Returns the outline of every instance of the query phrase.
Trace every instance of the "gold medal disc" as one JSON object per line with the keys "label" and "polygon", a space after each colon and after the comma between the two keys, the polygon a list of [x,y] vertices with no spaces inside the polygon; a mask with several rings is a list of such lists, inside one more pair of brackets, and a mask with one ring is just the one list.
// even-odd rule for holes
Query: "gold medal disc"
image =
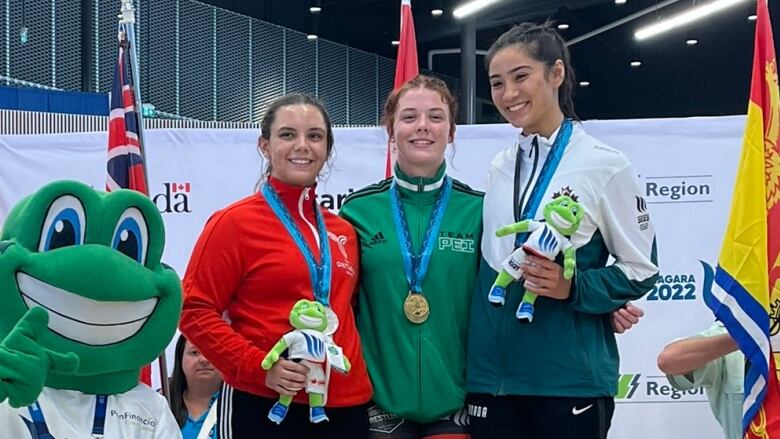
{"label": "gold medal disc", "polygon": [[430,312],[428,301],[421,293],[414,293],[410,291],[404,302],[404,314],[409,321],[416,324],[420,324],[424,322],[428,319]]}

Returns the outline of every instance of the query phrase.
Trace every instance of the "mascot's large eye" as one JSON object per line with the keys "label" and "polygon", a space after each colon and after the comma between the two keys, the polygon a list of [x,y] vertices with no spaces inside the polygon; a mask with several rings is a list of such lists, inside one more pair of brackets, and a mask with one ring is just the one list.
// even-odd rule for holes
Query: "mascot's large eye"
{"label": "mascot's large eye", "polygon": [[79,199],[71,195],[63,195],[53,201],[50,206],[44,221],[39,242],[38,251],[43,252],[52,250],[63,247],[83,244],[84,240],[86,223],[83,205]]}
{"label": "mascot's large eye", "polygon": [[141,211],[136,208],[129,208],[123,212],[118,221],[112,240],[112,248],[144,265],[145,263],[148,246],[148,233],[146,221]]}

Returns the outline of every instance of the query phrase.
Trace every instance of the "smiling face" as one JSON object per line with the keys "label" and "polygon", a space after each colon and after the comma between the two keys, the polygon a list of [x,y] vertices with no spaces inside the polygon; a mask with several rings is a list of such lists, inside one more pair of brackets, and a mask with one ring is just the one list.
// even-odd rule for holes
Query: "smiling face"
{"label": "smiling face", "polygon": [[318,302],[302,299],[295,304],[290,314],[290,324],[297,329],[310,329],[320,331],[324,331],[327,326],[327,319],[324,306]]}
{"label": "smiling face", "polygon": [[579,227],[584,215],[584,210],[581,205],[567,195],[562,195],[557,197],[545,205],[543,214],[546,222],[552,226],[560,233],[567,236],[574,234]]}
{"label": "smiling face", "polygon": [[285,183],[298,186],[312,186],[329,155],[327,138],[328,128],[322,113],[318,108],[312,105],[300,104],[282,106],[277,110],[273,123],[270,128],[270,138],[260,137],[260,148],[264,156],[270,161],[271,171],[271,176]]}
{"label": "smiling face", "polygon": [[123,387],[136,380],[141,366],[152,361],[163,350],[174,333],[181,305],[181,289],[179,280],[174,271],[160,264],[164,241],[164,230],[161,217],[151,200],[137,192],[122,190],[109,194],[98,193],[82,183],[62,181],[49,184],[23,200],[11,211],[0,236],[0,296],[4,305],[0,310],[0,338],[6,335],[28,309],[35,306],[45,308],[49,314],[48,330],[38,341],[43,347],[58,352],[75,352],[81,359],[78,375],[64,377],[51,372],[46,383],[51,387],[75,389],[92,394],[91,389]]}
{"label": "smiling face", "polygon": [[394,117],[391,134],[398,147],[398,165],[404,173],[413,176],[430,176],[434,175],[443,161],[446,145],[452,141],[455,129],[451,122],[451,117],[448,107],[439,92],[429,89],[420,87],[406,91],[398,100],[397,108]]}
{"label": "smiling face", "polygon": [[558,90],[563,81],[565,73],[563,62],[558,59],[551,67],[529,56],[519,45],[512,45],[497,51],[491,61],[488,69],[492,100],[502,116],[516,128],[522,128],[525,135],[540,134],[547,138],[560,126],[563,116],[558,99]]}

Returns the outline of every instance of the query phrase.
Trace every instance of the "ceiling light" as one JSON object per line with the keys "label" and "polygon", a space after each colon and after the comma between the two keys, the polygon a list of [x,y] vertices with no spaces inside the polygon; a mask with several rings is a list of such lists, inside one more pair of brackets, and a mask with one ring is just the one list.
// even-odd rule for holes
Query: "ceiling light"
{"label": "ceiling light", "polygon": [[400,41],[396,40],[394,40],[390,43],[394,46],[398,46],[400,45]]}
{"label": "ceiling light", "polygon": [[752,21],[756,21],[757,19],[757,15],[753,14],[754,15],[750,15],[746,18],[748,18],[748,20]]}
{"label": "ceiling light", "polygon": [[579,83],[580,87],[588,87],[590,84],[590,82],[588,81],[580,81]]}
{"label": "ceiling light", "polygon": [[680,14],[652,25],[644,27],[637,31],[634,35],[637,40],[643,40],[665,32],[669,30],[692,22],[736,4],[745,0],[717,0],[700,6],[694,7]]}
{"label": "ceiling light", "polygon": [[437,9],[439,8],[435,9],[432,9],[430,12],[432,16],[436,17],[440,16],[445,12],[441,9]]}
{"label": "ceiling light", "polygon": [[689,39],[685,41],[688,46],[693,46],[699,43],[697,39]]}
{"label": "ceiling light", "polygon": [[560,30],[564,30],[569,29],[569,24],[563,23],[561,23],[557,25],[557,28]]}
{"label": "ceiling light", "polygon": [[322,8],[319,6],[311,6],[309,9],[310,13],[317,13],[321,12]]}
{"label": "ceiling light", "polygon": [[630,62],[630,66],[635,68],[640,66],[642,65],[641,61],[635,60]]}
{"label": "ceiling light", "polygon": [[620,5],[621,5],[626,3],[626,0],[615,0],[615,4]]}
{"label": "ceiling light", "polygon": [[319,37],[315,34],[308,34],[307,37],[308,40],[315,40]]}
{"label": "ceiling light", "polygon": [[457,7],[453,12],[453,16],[458,19],[461,19],[473,14],[491,5],[500,1],[501,0],[471,0]]}

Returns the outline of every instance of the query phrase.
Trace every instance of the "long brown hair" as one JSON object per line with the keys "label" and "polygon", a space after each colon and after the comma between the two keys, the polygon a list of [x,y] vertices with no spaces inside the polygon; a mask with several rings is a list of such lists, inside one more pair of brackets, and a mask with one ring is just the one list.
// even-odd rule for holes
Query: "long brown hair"
{"label": "long brown hair", "polygon": [[187,341],[183,335],[180,335],[177,341],[175,349],[174,365],[172,375],[170,381],[170,407],[176,421],[180,428],[185,424],[187,417],[187,411],[183,396],[184,392],[187,388],[187,381],[184,373],[182,364],[185,345]]}

